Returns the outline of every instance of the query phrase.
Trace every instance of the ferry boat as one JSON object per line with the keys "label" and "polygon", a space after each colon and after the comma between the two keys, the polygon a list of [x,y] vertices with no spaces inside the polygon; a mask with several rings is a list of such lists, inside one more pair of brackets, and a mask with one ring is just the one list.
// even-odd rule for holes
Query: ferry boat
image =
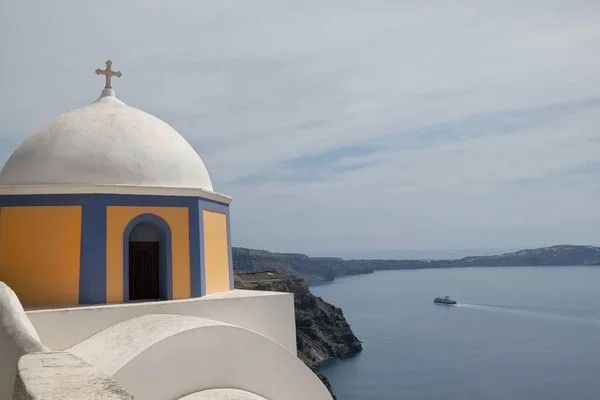
{"label": "ferry boat", "polygon": [[446,297],[437,297],[434,299],[434,303],[448,305],[456,305],[457,303],[456,301],[452,299],[448,296],[444,296]]}

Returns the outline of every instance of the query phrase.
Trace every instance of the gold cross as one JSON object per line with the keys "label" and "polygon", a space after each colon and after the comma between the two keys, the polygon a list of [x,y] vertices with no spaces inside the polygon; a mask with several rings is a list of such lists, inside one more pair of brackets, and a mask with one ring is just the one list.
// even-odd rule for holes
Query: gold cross
{"label": "gold cross", "polygon": [[106,69],[102,70],[98,68],[95,72],[98,75],[105,75],[106,81],[105,88],[107,89],[111,89],[111,80],[112,76],[121,77],[122,73],[119,71],[112,71],[111,67],[112,65],[112,61],[107,59],[106,64]]}

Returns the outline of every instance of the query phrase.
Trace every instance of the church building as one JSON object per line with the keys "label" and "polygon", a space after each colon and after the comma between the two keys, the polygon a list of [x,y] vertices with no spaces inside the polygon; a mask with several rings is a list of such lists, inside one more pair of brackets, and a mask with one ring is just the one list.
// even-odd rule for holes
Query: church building
{"label": "church building", "polygon": [[0,400],[29,400],[50,399],[73,400],[331,400],[331,394],[315,373],[297,357],[294,294],[233,289],[229,196],[215,192],[205,165],[190,144],[166,122],[118,100],[110,82],[121,75],[108,60],[105,69],[95,70],[107,80],[99,98],[91,104],[67,112],[46,123],[12,153],[0,173]]}
{"label": "church building", "polygon": [[187,141],[165,122],[117,99],[111,85],[111,78],[122,74],[111,70],[111,62],[107,61],[105,70],[95,70],[106,77],[106,84],[99,99],[90,104],[65,113],[46,123],[15,150],[0,173],[0,279],[10,286],[25,305],[64,305],[118,303],[140,300],[160,299],[165,300],[182,299],[226,291],[233,288],[229,214],[230,197],[215,192],[205,165]]}

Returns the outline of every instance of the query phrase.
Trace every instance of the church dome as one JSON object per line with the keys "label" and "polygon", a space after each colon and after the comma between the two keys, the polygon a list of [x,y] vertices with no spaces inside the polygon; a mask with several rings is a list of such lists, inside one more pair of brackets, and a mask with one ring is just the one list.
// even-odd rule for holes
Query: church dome
{"label": "church dome", "polygon": [[211,180],[204,163],[189,143],[175,130],[165,122],[145,112],[127,105],[116,98],[112,89],[105,89],[101,97],[92,104],[67,112],[46,123],[34,134],[26,139],[12,154],[0,173],[0,185],[106,185],[147,186],[171,188],[192,188],[213,191]]}

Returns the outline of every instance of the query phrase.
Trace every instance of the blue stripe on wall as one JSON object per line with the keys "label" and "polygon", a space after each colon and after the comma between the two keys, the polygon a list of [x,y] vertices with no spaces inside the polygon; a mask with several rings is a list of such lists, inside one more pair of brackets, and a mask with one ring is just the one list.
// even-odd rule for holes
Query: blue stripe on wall
{"label": "blue stripe on wall", "polygon": [[79,304],[101,304],[106,302],[106,231],[107,227],[106,214],[106,206],[92,198],[87,200],[82,207],[81,245],[80,264]]}
{"label": "blue stripe on wall", "polygon": [[214,202],[210,202],[206,200],[202,199],[198,202],[199,204],[201,209],[204,209],[210,211],[214,211],[227,214],[229,213],[229,207],[228,205],[220,204]]}
{"label": "blue stripe on wall", "polygon": [[[225,213],[229,216],[229,206],[215,201],[194,197],[172,196],[132,195],[102,194],[44,194],[40,195],[0,195],[0,207],[21,206],[68,206],[77,205],[82,206],[82,231],[81,242],[80,287],[79,300],[81,304],[98,304],[106,302],[106,206],[170,207],[188,207],[190,222],[190,276],[192,297],[205,295],[205,279],[203,241],[204,236],[202,215],[201,208]],[[128,245],[123,248],[124,256],[129,250]],[[167,285],[171,288],[169,298],[172,298],[172,282]],[[128,261],[124,257],[124,263],[128,268]],[[126,294],[128,300],[128,283]],[[230,265],[231,263],[231,247],[230,250]]]}
{"label": "blue stripe on wall", "polygon": [[39,195],[0,195],[0,206],[49,206],[72,205],[82,205],[92,201],[97,202],[106,206],[132,206],[149,207],[153,206],[178,207],[185,207],[200,202],[208,207],[215,207],[219,209],[228,209],[228,205],[205,199],[199,199],[198,197],[176,196],[140,195],[100,194],[43,194]]}
{"label": "blue stripe on wall", "polygon": [[205,261],[204,240],[204,236],[203,213],[202,204],[203,203],[199,202],[199,219],[198,217],[199,225],[199,243],[200,261],[201,283],[201,294],[202,296],[206,295],[206,276]]}
{"label": "blue stripe on wall", "polygon": [[197,203],[189,207],[189,227],[190,249],[190,281],[191,297],[199,297],[203,295],[203,287],[204,277],[202,276],[203,270],[202,265],[201,252],[200,248],[203,244],[203,233],[201,229],[200,213],[198,203]]}
{"label": "blue stripe on wall", "polygon": [[230,218],[230,214],[228,211],[227,216],[227,238],[228,242],[229,262],[229,268],[230,286],[230,290],[234,290],[234,275],[233,270],[232,253],[231,232]]}

